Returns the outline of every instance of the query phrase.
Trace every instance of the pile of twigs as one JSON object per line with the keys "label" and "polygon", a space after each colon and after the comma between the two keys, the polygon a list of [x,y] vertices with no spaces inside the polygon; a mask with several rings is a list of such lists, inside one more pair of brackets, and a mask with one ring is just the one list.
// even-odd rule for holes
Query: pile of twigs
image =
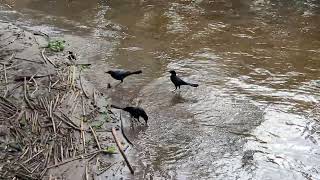
{"label": "pile of twigs", "polygon": [[[30,97],[29,89],[32,89],[24,78],[24,104],[15,104],[5,97],[0,98],[1,125],[9,129],[9,133],[6,138],[11,139],[4,146],[4,150],[1,154],[1,160],[2,168],[0,172],[1,177],[11,178],[16,177],[24,179],[41,179],[45,174],[48,169],[58,166],[70,161],[82,158],[88,158],[96,155],[102,151],[97,137],[95,131],[91,126],[87,127],[84,123],[86,117],[85,112],[90,110],[84,101],[84,96],[80,89],[75,88],[72,83],[68,88],[62,84],[56,87],[66,88],[64,92],[57,90],[51,90],[51,92],[40,94],[35,94],[34,98]],[[74,112],[79,102],[83,104],[81,111],[84,113],[79,117],[78,124],[69,118],[66,114]],[[98,148],[94,151],[88,152],[89,148],[86,142],[87,132],[92,134],[96,142]],[[33,84],[42,84],[38,82]]]}
{"label": "pile of twigs", "polygon": [[[63,56],[58,59],[51,59],[46,55],[44,50],[39,49],[39,53],[43,59],[43,62],[39,61],[24,59],[15,57],[15,51],[13,50],[0,62],[4,67],[0,70],[2,74],[1,78],[3,86],[0,88],[3,92],[0,98],[0,177],[7,179],[42,179],[46,176],[51,176],[49,172],[51,168],[56,168],[65,164],[76,160],[85,159],[91,160],[100,153],[105,153],[95,129],[89,123],[99,115],[104,107],[97,105],[97,99],[105,99],[103,98],[97,98],[97,91],[93,89],[89,90],[85,90],[81,78],[81,68],[76,64],[68,62]],[[17,75],[17,69],[22,68],[32,68],[36,64],[53,70],[54,73],[42,74],[35,72],[30,75]],[[21,37],[29,37],[30,33],[26,35],[21,31],[18,38],[13,38],[15,41]],[[0,48],[8,47],[8,43],[0,46]],[[105,108],[103,111],[104,114],[111,111]],[[85,172],[87,178],[88,169],[86,165]],[[107,130],[111,132],[111,127]]]}

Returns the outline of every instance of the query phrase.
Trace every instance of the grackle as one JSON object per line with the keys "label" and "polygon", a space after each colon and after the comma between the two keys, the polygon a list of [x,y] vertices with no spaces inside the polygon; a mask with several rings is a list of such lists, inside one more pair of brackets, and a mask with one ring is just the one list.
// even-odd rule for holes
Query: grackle
{"label": "grackle", "polygon": [[117,80],[120,80],[121,82],[122,83],[124,79],[125,78],[130,75],[135,74],[139,74],[143,72],[141,70],[137,71],[132,71],[134,72],[122,70],[113,70],[115,71],[110,70],[105,73],[107,73],[111,75],[111,77],[112,77]]}
{"label": "grackle", "polygon": [[111,105],[111,107],[118,109],[122,109],[122,110],[127,112],[131,115],[130,116],[136,119],[140,122],[139,119],[141,117],[143,118],[147,126],[148,117],[145,111],[140,107],[130,107],[130,106],[122,108],[114,105]]}
{"label": "grackle", "polygon": [[175,71],[173,70],[169,71],[171,74],[170,78],[172,82],[175,86],[175,90],[173,91],[177,90],[178,87],[180,90],[180,86],[184,85],[188,85],[194,87],[198,87],[198,84],[194,84],[183,81],[182,79],[177,76]]}

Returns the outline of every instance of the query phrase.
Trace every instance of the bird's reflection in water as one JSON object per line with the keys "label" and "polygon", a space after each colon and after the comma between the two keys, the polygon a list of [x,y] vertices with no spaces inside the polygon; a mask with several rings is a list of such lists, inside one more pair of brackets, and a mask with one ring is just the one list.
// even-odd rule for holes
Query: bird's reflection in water
{"label": "bird's reflection in water", "polygon": [[126,127],[127,128],[124,128],[125,133],[130,140],[133,141],[138,138],[138,135],[146,131],[148,127],[148,126],[143,125],[138,122],[134,122],[133,127],[131,125]]}
{"label": "bird's reflection in water", "polygon": [[180,92],[179,93],[175,93],[171,99],[170,101],[170,105],[173,106],[180,103],[184,103],[188,101],[188,100],[183,97],[182,96]]}
{"label": "bird's reflection in water", "polygon": [[[177,93],[174,93],[170,101],[170,106],[174,106],[181,103],[195,103],[199,100],[196,99],[193,99],[189,97],[186,95],[184,95],[178,91]],[[187,97],[189,98],[186,98]]]}

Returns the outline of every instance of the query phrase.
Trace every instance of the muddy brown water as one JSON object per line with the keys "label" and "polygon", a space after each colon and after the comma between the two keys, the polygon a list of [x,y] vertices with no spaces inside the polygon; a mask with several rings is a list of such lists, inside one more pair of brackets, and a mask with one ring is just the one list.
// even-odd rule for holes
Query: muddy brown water
{"label": "muddy brown water", "polygon": [[[230,0],[208,1],[204,0],[184,1],[91,0],[93,1],[80,0],[58,1],[21,0],[17,2],[11,1],[1,1],[1,20],[14,21],[24,27],[58,35],[64,33],[66,38],[80,58],[94,64],[87,74],[88,79],[102,91],[111,94],[112,101],[121,105],[134,104],[139,101],[149,114],[150,118],[148,127],[127,128],[127,133],[136,146],[127,153],[137,172],[134,177],[124,169],[120,176],[125,179],[290,179],[320,179],[319,115],[320,65],[320,3],[316,0],[293,0],[289,1],[273,0]],[[124,84],[110,90],[105,87],[108,82],[115,83],[103,74],[109,67],[125,69],[142,69],[144,73],[126,79]],[[173,69],[187,81],[200,83],[199,88],[183,87],[179,93],[171,93],[174,88],[169,79],[168,71]],[[106,179],[109,174],[103,174],[100,179]]]}

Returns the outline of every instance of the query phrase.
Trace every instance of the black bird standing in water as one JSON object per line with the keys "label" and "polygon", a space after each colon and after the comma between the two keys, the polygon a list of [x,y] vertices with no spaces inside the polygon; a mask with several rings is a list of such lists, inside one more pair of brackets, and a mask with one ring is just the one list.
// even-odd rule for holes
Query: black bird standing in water
{"label": "black bird standing in water", "polygon": [[121,109],[124,111],[128,112],[130,115],[132,117],[136,119],[140,122],[139,118],[142,117],[144,120],[147,126],[148,117],[145,111],[140,107],[130,107],[130,106],[123,108],[113,105],[111,105],[112,108]]}
{"label": "black bird standing in water", "polygon": [[169,71],[171,74],[170,78],[172,82],[175,86],[175,90],[173,91],[177,90],[178,87],[180,90],[180,86],[184,85],[188,85],[194,87],[198,87],[198,84],[194,84],[183,81],[182,79],[177,76],[175,71],[173,70]]}
{"label": "black bird standing in water", "polygon": [[115,71],[110,70],[106,72],[107,73],[111,75],[111,77],[112,77],[117,80],[118,80],[122,81],[119,83],[123,83],[124,78],[125,78],[130,75],[135,74],[139,74],[143,72],[141,70],[137,71],[132,71],[134,72],[122,70],[113,70]]}

